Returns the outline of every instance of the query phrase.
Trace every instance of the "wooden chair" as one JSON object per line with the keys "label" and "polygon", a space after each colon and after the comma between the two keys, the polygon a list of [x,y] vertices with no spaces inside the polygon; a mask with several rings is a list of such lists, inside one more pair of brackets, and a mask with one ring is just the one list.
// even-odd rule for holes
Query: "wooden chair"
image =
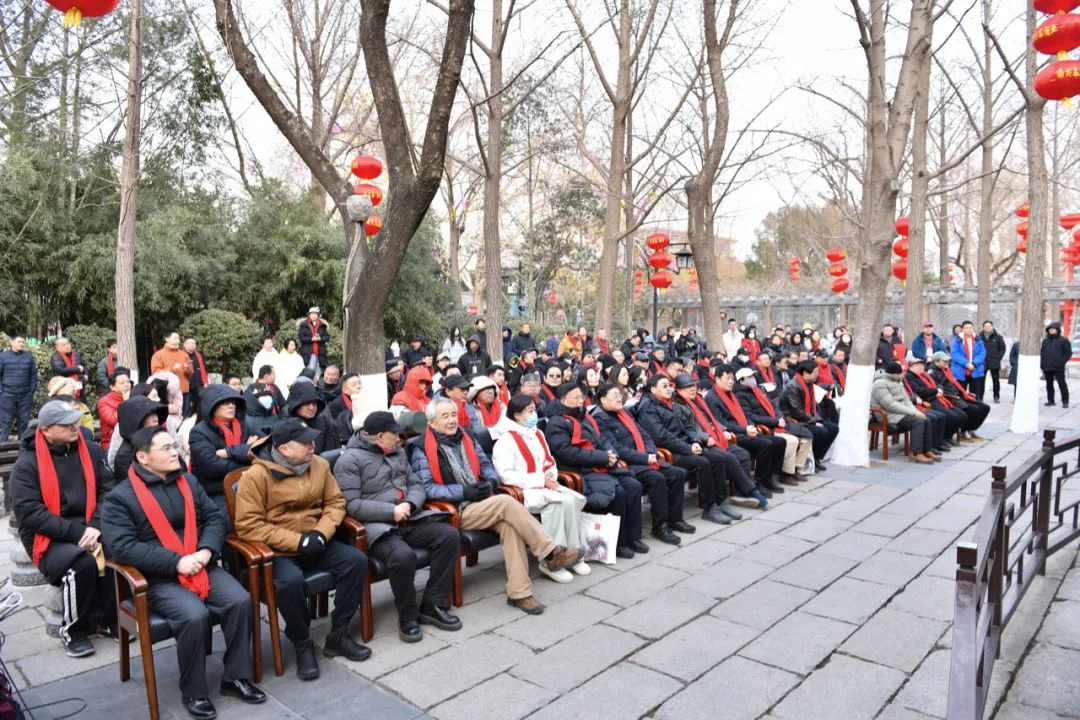
{"label": "wooden chair", "polygon": [[910,432],[902,432],[889,426],[887,414],[881,407],[870,407],[871,419],[868,428],[870,434],[869,447],[870,452],[877,450],[880,441],[883,461],[889,461],[890,443],[899,442],[899,436],[903,434],[904,450],[904,456],[910,455]]}

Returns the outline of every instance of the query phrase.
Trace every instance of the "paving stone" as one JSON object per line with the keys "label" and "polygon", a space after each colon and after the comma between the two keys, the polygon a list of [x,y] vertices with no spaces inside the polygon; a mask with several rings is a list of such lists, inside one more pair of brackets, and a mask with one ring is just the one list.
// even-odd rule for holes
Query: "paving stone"
{"label": "paving stone", "polygon": [[1058,591],[1058,597],[1064,599],[1080,601],[1080,571],[1075,569],[1069,573],[1063,581]]}
{"label": "paving stone", "polygon": [[802,611],[860,625],[868,620],[878,609],[884,605],[895,592],[893,587],[850,578],[841,578],[800,608]]}
{"label": "paving stone", "polygon": [[653,716],[658,720],[717,720],[720,716],[726,720],[753,720],[774,704],[794,687],[801,678],[780,669],[736,656],[727,660],[685,688],[662,705]]}
{"label": "paving stone", "polygon": [[716,603],[715,599],[709,596],[676,586],[659,592],[640,603],[624,610],[607,619],[605,623],[653,639],[664,636],[670,631],[712,608]]}
{"label": "paving stone", "polygon": [[701,541],[690,544],[683,543],[676,552],[670,553],[656,560],[658,564],[689,573],[696,573],[714,565],[721,560],[742,549],[741,546],[725,542],[718,538],[708,537]]}
{"label": "paving stone", "polygon": [[779,622],[764,634],[753,641],[739,652],[741,656],[805,675],[831,653],[857,628],[853,625],[801,612],[795,612]]}
{"label": "paving stone", "polygon": [[877,716],[877,720],[933,720],[928,716],[895,704],[890,704]]}
{"label": "paving stone", "polygon": [[[478,683],[516,665],[531,654],[530,650],[521,644],[494,634],[486,634],[471,638],[399,669],[383,677],[380,682],[422,708],[430,707],[460,693]],[[438,678],[439,682],[431,682],[431,678]]]}
{"label": "paving stone", "polygon": [[47,635],[43,621],[41,626],[16,632],[5,626],[3,629],[4,633],[3,653],[5,661],[18,660],[41,653],[54,653],[62,648],[58,638]]}
{"label": "paving stone", "polygon": [[994,720],[1062,720],[1062,716],[1046,710],[1017,702],[1010,701],[1000,707],[994,716]]}
{"label": "paving stone", "polygon": [[[378,635],[366,643],[372,650],[372,657],[364,662],[351,664],[350,669],[360,675],[369,679],[374,679],[422,658],[449,647],[449,643],[441,638],[452,634],[434,629],[430,626],[421,626],[426,635],[420,643],[404,643],[398,637],[396,632]],[[271,658],[269,654],[264,653],[264,658]],[[283,641],[283,647],[289,644]]]}
{"label": "paving stone", "polygon": [[820,544],[841,533],[851,527],[851,523],[847,521],[818,515],[804,520],[788,528],[782,534]]}
{"label": "paving stone", "polygon": [[[823,508],[820,506],[794,500],[790,500],[774,508],[771,507],[762,514],[762,518],[771,522],[777,523],[792,524],[804,519],[819,514]],[[786,493],[780,497],[786,497]]]}
{"label": "paving stone", "polygon": [[[522,611],[507,604],[505,593],[501,593],[475,602],[467,603],[462,607],[453,609],[454,614],[462,619],[462,628],[452,633],[454,641],[458,641],[484,633],[494,628],[519,619],[523,616]],[[545,585],[539,585],[533,589],[538,601],[545,602],[545,591],[549,588]],[[450,634],[439,631],[438,638],[447,640]],[[468,594],[468,586],[466,585],[466,598]]]}
{"label": "paving stone", "polygon": [[956,585],[954,580],[924,575],[917,578],[905,587],[903,591],[894,598],[890,607],[924,617],[945,621],[953,621]]}
{"label": "paving stone", "polygon": [[756,543],[733,554],[733,557],[770,566],[776,568],[781,567],[810,551],[816,547],[815,543],[780,534],[767,537]]}
{"label": "paving stone", "polygon": [[880,504],[876,502],[867,500],[858,500],[856,495],[845,499],[823,510],[822,516],[854,522],[859,522],[880,508]]}
{"label": "paving stone", "polygon": [[[104,666],[113,666],[114,670],[119,657],[118,645],[110,640],[94,639],[96,653],[88,657],[78,658],[70,658],[63,652],[58,639],[50,638],[55,646],[53,650],[26,656],[17,662],[18,667],[28,682],[28,687],[45,684],[61,678],[65,678]],[[140,663],[133,660],[133,667]]]}
{"label": "paving stone", "polygon": [[926,558],[895,552],[886,549],[880,551],[868,559],[862,562],[850,573],[851,577],[893,586],[899,588],[906,584],[920,572],[930,561]]}
{"label": "paving stone", "polygon": [[934,650],[924,661],[896,696],[895,702],[905,707],[933,717],[944,718],[946,713],[951,659],[951,652],[944,650]]}
{"label": "paving stone", "polygon": [[430,715],[439,720],[512,720],[524,717],[548,703],[558,696],[555,692],[514,677],[506,674],[493,678],[431,709]]}
{"label": "paving stone", "polygon": [[619,611],[620,607],[582,595],[575,595],[559,603],[556,609],[538,616],[524,615],[519,619],[495,629],[499,634],[538,650],[549,647],[557,642],[601,621]]}
{"label": "paving stone", "polygon": [[912,493],[908,493],[903,496],[898,498],[882,508],[882,512],[903,515],[921,517],[936,508],[941,502],[933,498]]}
{"label": "paving stone", "polygon": [[675,587],[686,589],[720,599],[730,597],[773,571],[770,566],[730,557],[722,560],[709,569],[698,573],[681,582]]}
{"label": "paving stone", "polygon": [[825,543],[817,550],[823,554],[839,556],[860,562],[873,555],[887,544],[888,538],[882,536],[866,534],[848,530]]}
{"label": "paving stone", "polygon": [[759,635],[761,631],[709,616],[704,616],[696,619],[641,650],[630,658],[632,662],[672,675],[686,681],[691,681],[736,652],[741,647]]}
{"label": "paving stone", "polygon": [[[509,673],[516,677],[541,686],[558,694],[563,694],[580,685],[588,678],[616,664],[644,645],[646,641],[628,632],[605,625],[598,625],[588,628],[538,654],[526,658],[510,669]],[[567,668],[573,668],[575,672],[567,672]]]}
{"label": "paving stone", "polygon": [[973,512],[960,512],[937,508],[916,522],[915,527],[947,531],[958,534],[978,519],[978,514]]}
{"label": "paving stone", "polygon": [[819,591],[829,585],[856,565],[855,561],[815,551],[796,560],[777,571],[770,576],[774,580]]}
{"label": "paving stone", "polygon": [[621,718],[636,718],[656,707],[683,687],[678,681],[651,670],[627,663],[623,663],[608,669],[529,717],[535,720],[565,720],[569,718],[596,718],[600,717]]}
{"label": "paving stone", "polygon": [[887,545],[888,549],[909,554],[936,558],[955,544],[957,537],[956,533],[948,531],[933,530],[924,528],[910,528],[895,538]]}
{"label": "paving stone", "polygon": [[1031,641],[1039,630],[1059,584],[1056,580],[1041,576],[1035,576],[1021,604],[1001,636],[1001,659],[1016,663],[1028,649]]}
{"label": "paving stone", "polygon": [[905,679],[905,675],[897,670],[840,655],[832,657],[826,666],[814,672],[773,710],[774,715],[792,720],[833,720],[837,718],[848,720],[872,719]]}
{"label": "paving stone", "polygon": [[893,538],[899,535],[906,529],[915,523],[919,516],[912,515],[896,515],[882,510],[874,513],[855,525],[852,530],[858,532],[883,536]]}
{"label": "paving stone", "polygon": [[840,651],[883,665],[889,666],[911,674],[932,649],[949,624],[896,610],[891,605],[874,616],[841,646]]}
{"label": "paving stone", "polygon": [[661,590],[669,587],[688,577],[688,573],[656,563],[652,563],[625,572],[589,588],[586,592],[588,596],[624,607],[629,607]]}
{"label": "paving stone", "polygon": [[1080,602],[1074,601],[1058,601],[1051,604],[1049,613],[1045,619],[1039,633],[1040,639],[1066,649],[1080,650]]}
{"label": "paving stone", "polygon": [[747,588],[723,602],[711,611],[712,615],[737,624],[762,630],[767,630],[815,595],[811,590],[764,579]]}
{"label": "paving stone", "polygon": [[824,508],[829,507],[841,501],[862,489],[865,486],[859,485],[850,487],[842,486],[838,486],[835,482],[822,487],[813,489],[805,494],[804,501],[809,503],[818,505]]}
{"label": "paving stone", "polygon": [[[307,718],[317,718],[321,720],[348,720],[356,718],[361,709],[364,716],[384,720],[410,720],[424,716],[421,712],[401,699],[376,687],[369,687],[348,697],[347,702],[337,700],[303,711],[303,716]],[[244,720],[249,718],[248,706],[244,706],[243,714]]]}
{"label": "paving stone", "polygon": [[773,523],[766,520],[750,516],[744,507],[737,509],[744,514],[744,519],[722,527],[715,537],[725,542],[746,546],[758,541],[765,537],[777,534],[784,530],[786,526],[781,523]]}
{"label": "paving stone", "polygon": [[957,567],[955,552],[950,551],[946,551],[936,558],[922,573],[929,576],[940,577],[954,580]]}

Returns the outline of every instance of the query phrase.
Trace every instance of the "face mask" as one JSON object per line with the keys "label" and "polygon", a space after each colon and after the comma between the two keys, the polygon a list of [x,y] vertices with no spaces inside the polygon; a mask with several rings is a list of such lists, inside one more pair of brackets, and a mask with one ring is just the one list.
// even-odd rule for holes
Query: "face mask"
{"label": "face mask", "polygon": [[273,397],[269,395],[265,395],[258,398],[258,402],[263,408],[268,410],[272,407],[273,403]]}
{"label": "face mask", "polygon": [[756,379],[752,378],[747,378],[749,379],[744,380],[744,385],[753,388],[758,386]]}
{"label": "face mask", "polygon": [[850,344],[851,342],[851,336],[849,335],[845,335],[840,339],[846,344]]}
{"label": "face mask", "polygon": [[749,338],[752,339],[756,339],[756,332],[750,332],[749,334]]}
{"label": "face mask", "polygon": [[523,423],[523,427],[527,429],[532,430],[536,429],[538,425],[538,420],[539,418],[535,415],[531,415],[527,417]]}

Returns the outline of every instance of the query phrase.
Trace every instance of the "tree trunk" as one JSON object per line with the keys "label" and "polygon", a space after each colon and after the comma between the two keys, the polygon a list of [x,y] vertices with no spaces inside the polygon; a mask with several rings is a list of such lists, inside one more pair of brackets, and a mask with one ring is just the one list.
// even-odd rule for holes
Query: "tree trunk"
{"label": "tree trunk", "polygon": [[126,123],[121,178],[120,217],[117,240],[114,283],[116,325],[120,364],[134,371],[138,369],[135,330],[134,291],[134,262],[135,256],[137,196],[140,168],[141,83],[142,79],[141,48],[143,12],[143,0],[134,0],[131,4],[131,18],[129,38],[129,73],[126,106]]}
{"label": "tree trunk", "polygon": [[[1016,398],[1010,426],[1011,431],[1017,433],[1033,433],[1038,431],[1040,392],[1038,385],[1040,372],[1040,351],[1043,334],[1043,281],[1045,270],[1045,254],[1049,237],[1047,202],[1048,188],[1043,121],[1045,101],[1034,92],[1033,84],[1037,69],[1035,50],[1028,44],[1025,58],[1027,81],[1025,91],[1028,174],[1030,212],[1028,220],[1028,246],[1025,261],[1020,327],[1020,351],[1017,375]],[[1027,19],[1028,38],[1033,35],[1036,25],[1036,17],[1032,2],[1028,0]]]}
{"label": "tree trunk", "polygon": [[494,363],[503,360],[502,329],[504,321],[504,314],[500,230],[501,186],[503,151],[503,62],[502,58],[503,30],[502,0],[492,0],[491,45],[489,55],[489,76],[488,86],[491,96],[485,104],[487,117],[486,168],[484,185],[483,239],[485,254],[485,271],[486,283],[484,291],[485,316],[488,328],[486,350]]}
{"label": "tree trunk", "polygon": [[[993,190],[995,180],[993,174],[993,147],[990,137],[993,127],[993,110],[992,43],[988,35],[984,34],[984,45],[982,75],[983,92],[982,97],[983,108],[982,125],[982,134],[985,139],[981,149],[980,205],[978,239],[977,276],[978,322],[991,320],[991,246],[993,235]],[[983,22],[989,24],[991,15],[990,0],[982,0]]]}
{"label": "tree trunk", "polygon": [[[943,172],[939,179],[939,185],[942,189],[939,201],[940,208],[937,214],[937,233],[939,240],[939,256],[938,260],[939,272],[939,284],[942,289],[950,287],[949,269],[950,257],[949,250],[950,246],[949,237],[949,200],[947,188],[948,184],[948,173]],[[942,168],[947,162],[946,121],[944,111],[939,115],[939,138],[940,152],[939,157]]]}
{"label": "tree trunk", "polygon": [[[919,76],[912,133],[912,158],[913,170],[907,280],[905,299],[904,337],[909,345],[920,333],[923,314],[923,293],[925,282],[925,247],[927,216],[927,200],[929,185],[927,138],[929,130],[929,101],[931,65],[928,61]],[[944,115],[944,106],[940,111]]]}
{"label": "tree trunk", "polygon": [[1058,224],[1058,219],[1062,213],[1061,206],[1061,167],[1063,158],[1059,146],[1058,110],[1056,106],[1053,113],[1052,143],[1051,158],[1052,166],[1050,179],[1051,191],[1051,212],[1048,220],[1049,248],[1049,275],[1053,282],[1061,281],[1063,277],[1066,285],[1072,278],[1064,277],[1060,258],[1061,252],[1061,234]]}

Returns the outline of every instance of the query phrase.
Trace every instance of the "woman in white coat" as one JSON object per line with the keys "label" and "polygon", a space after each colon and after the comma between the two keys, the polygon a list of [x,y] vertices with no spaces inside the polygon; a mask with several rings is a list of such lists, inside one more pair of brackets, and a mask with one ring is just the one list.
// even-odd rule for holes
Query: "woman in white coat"
{"label": "woman in white coat", "polygon": [[[573,547],[580,546],[581,513],[586,501],[584,496],[557,483],[558,472],[544,437],[537,429],[537,415],[533,398],[521,394],[513,396],[508,404],[506,430],[494,445],[492,461],[502,484],[523,489],[525,507],[530,513],[539,514],[542,525],[557,544]],[[571,582],[572,576],[566,569],[553,571],[542,560],[539,565],[541,572],[557,582]],[[582,575],[588,574],[590,569],[584,560],[571,567],[572,572]]]}
{"label": "woman in white coat", "polygon": [[278,355],[275,366],[275,383],[283,395],[287,398],[291,387],[305,366],[302,356],[298,352],[297,340],[290,338],[286,341],[284,349]]}

